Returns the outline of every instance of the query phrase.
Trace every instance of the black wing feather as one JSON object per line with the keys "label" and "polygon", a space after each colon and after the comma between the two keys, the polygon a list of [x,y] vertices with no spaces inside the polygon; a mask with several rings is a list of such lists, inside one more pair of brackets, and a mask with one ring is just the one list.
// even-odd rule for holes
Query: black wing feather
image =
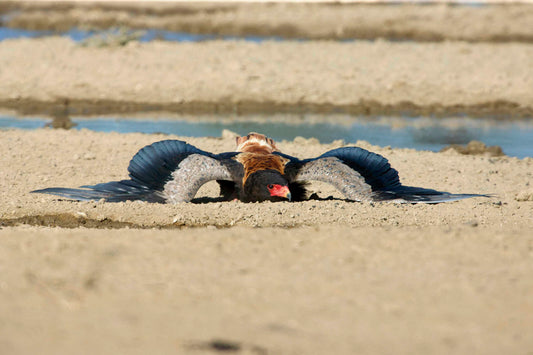
{"label": "black wing feather", "polygon": [[57,195],[81,201],[104,199],[111,202],[115,202],[131,200],[142,200],[152,202],[165,202],[165,198],[159,193],[163,190],[166,183],[172,178],[172,174],[183,160],[192,154],[199,154],[219,160],[219,156],[201,150],[185,142],[178,140],[164,140],[149,145],[139,150],[131,160],[128,169],[130,180],[125,180],[82,186],[83,189],[63,188],[50,188],[32,191],[36,193],[43,193]]}
{"label": "black wing feather", "polygon": [[[458,200],[473,197],[488,197],[488,195],[470,194],[453,194],[436,190],[402,185],[398,173],[383,156],[358,147],[345,147],[329,151],[316,158],[303,160],[299,160],[291,156],[279,154],[290,160],[286,167],[286,174],[293,180],[298,180],[298,177],[306,177],[311,176],[318,180],[325,181],[333,184],[350,199],[381,201],[392,201],[415,203],[437,203]],[[346,172],[346,166],[352,169],[352,173]],[[316,164],[324,159],[324,164]],[[329,171],[334,168],[340,171]]]}
{"label": "black wing feather", "polygon": [[180,162],[191,154],[198,154],[215,158],[214,154],[203,151],[185,142],[178,140],[164,140],[152,144],[141,149],[132,159],[128,168],[130,178],[135,182],[152,190],[161,191],[167,181],[171,178],[171,174],[176,170]]}
{"label": "black wing feather", "polygon": [[391,167],[387,159],[380,155],[358,147],[345,147],[328,151],[316,159],[328,157],[335,157],[339,159],[351,168],[357,171],[365,180],[365,182],[371,186],[373,190],[392,189],[401,185],[398,172]]}

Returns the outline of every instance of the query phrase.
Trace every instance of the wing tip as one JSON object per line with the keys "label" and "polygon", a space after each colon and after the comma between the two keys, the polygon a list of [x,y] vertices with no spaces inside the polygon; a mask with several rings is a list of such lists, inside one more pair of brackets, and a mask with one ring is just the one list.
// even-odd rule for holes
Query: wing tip
{"label": "wing tip", "polygon": [[489,198],[494,197],[493,195],[483,194],[461,194],[441,193],[443,194],[427,195],[408,195],[399,197],[399,203],[420,203],[433,204],[451,202],[458,201],[470,198],[474,198],[479,197]]}
{"label": "wing tip", "polygon": [[37,193],[48,194],[62,197],[79,201],[85,201],[98,200],[106,197],[93,190],[89,190],[69,188],[59,188],[55,187],[53,188],[49,188],[41,189],[30,191],[30,193]]}

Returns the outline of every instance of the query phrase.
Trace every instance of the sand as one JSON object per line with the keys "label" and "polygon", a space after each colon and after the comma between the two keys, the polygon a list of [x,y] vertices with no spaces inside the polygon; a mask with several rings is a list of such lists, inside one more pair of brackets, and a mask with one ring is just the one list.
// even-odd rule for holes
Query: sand
{"label": "sand", "polygon": [[320,226],[295,229],[250,229],[242,227],[218,230],[200,229],[165,231],[66,229],[39,227],[18,227],[0,231],[2,265],[0,343],[5,354],[118,354],[184,354],[212,354],[223,345],[242,350],[237,354],[410,354],[414,353],[497,354],[506,353],[527,354],[533,345],[529,330],[532,326],[532,237],[530,231],[461,226],[394,229],[338,226]]}
{"label": "sand", "polygon": [[[366,115],[395,114],[449,116],[466,114],[479,117],[496,116],[503,119],[533,117],[533,45],[512,37],[513,30],[533,32],[533,5],[490,6],[479,9],[465,6],[382,6],[284,5],[194,5],[187,11],[179,5],[165,4],[149,8],[138,5],[133,9],[123,4],[59,4],[45,4],[9,4],[24,9],[7,17],[6,25],[28,28],[40,21],[53,21],[41,28],[55,29],[54,24],[68,26],[80,25],[79,18],[100,20],[107,15],[112,20],[95,27],[118,25],[143,28],[147,26],[163,28],[172,14],[190,19],[196,19],[203,24],[217,23],[213,16],[227,16],[226,21],[241,25],[240,32],[254,30],[242,22],[244,18],[271,34],[277,34],[271,27],[262,25],[263,18],[284,23],[283,16],[292,15],[308,38],[321,38],[316,41],[268,41],[261,43],[213,40],[199,43],[140,42],[128,37],[92,45],[77,44],[66,38],[51,38],[7,40],[0,43],[0,108],[16,110],[20,114],[52,114],[66,107],[70,114],[91,114],[146,111],[205,113],[343,112]],[[422,24],[439,25],[439,33],[458,31],[468,37],[453,36],[443,41],[384,41],[377,28],[393,30],[396,23],[422,33],[432,33]],[[368,29],[375,41],[330,41],[338,38],[327,31],[343,21],[357,24],[359,18],[380,20],[380,13],[385,19]],[[209,6],[230,7],[231,11],[208,10]],[[131,17],[139,21],[135,26],[120,21]],[[326,33],[317,37],[311,34],[317,29],[325,29]],[[483,39],[492,31],[500,40]],[[15,22],[28,15],[32,21]],[[471,29],[479,29],[476,35]],[[414,40],[419,37],[405,37]]]}
{"label": "sand", "polygon": [[132,42],[124,48],[101,48],[83,47],[65,38],[45,38],[41,39],[7,40],[0,43],[0,107],[11,108],[23,113],[40,112],[67,105],[71,113],[104,113],[140,110],[164,110],[174,112],[218,113],[265,112],[347,112],[357,114],[399,114],[403,113],[443,115],[469,114],[475,116],[497,115],[502,118],[532,117],[533,110],[533,46],[513,43],[498,44],[432,43],[355,42],[343,43],[322,41],[312,42],[268,42],[262,43],[213,41],[200,43]]}
{"label": "sand", "polygon": [[[5,223],[11,224],[20,219],[33,224],[49,224],[69,227],[92,223],[107,227],[122,223],[131,227],[158,227],[205,226],[226,227],[236,225],[255,227],[291,227],[303,225],[319,225],[324,223],[345,224],[355,227],[369,226],[428,226],[473,223],[509,228],[531,223],[531,205],[520,201],[525,193],[531,193],[530,183],[533,170],[533,159],[500,158],[465,156],[453,152],[435,153],[375,147],[361,141],[357,145],[386,156],[400,173],[403,184],[459,193],[495,194],[494,198],[478,198],[456,203],[433,206],[419,206],[388,204],[355,204],[338,200],[326,201],[310,201],[302,203],[266,203],[256,204],[234,203],[205,203],[218,196],[217,183],[209,184],[199,192],[199,204],[163,205],[133,202],[117,203],[83,202],[60,202],[54,196],[27,194],[31,190],[55,186],[74,187],[127,178],[127,165],[132,156],[142,147],[156,141],[177,137],[161,135],[102,133],[45,129],[31,132],[13,130],[1,132],[2,167],[11,167],[3,170],[2,186],[3,196],[1,217]],[[314,157],[342,145],[341,141],[324,146],[311,139],[299,138],[294,142],[280,142],[279,147],[283,152],[302,158]],[[235,150],[234,140],[229,134],[227,138],[182,138],[201,149],[216,152]],[[327,184],[317,185],[312,190],[322,198],[343,197]],[[431,218],[423,217],[428,212]]]}
{"label": "sand", "polygon": [[307,4],[283,3],[233,3],[141,2],[113,1],[95,2],[77,1],[60,3],[47,1],[30,2],[17,1],[0,4],[0,11],[11,11],[12,15],[5,19],[5,25],[16,28],[65,31],[75,27],[87,29],[106,29],[113,26],[142,29],[151,28],[182,32],[225,36],[258,35],[313,39],[367,39],[384,38],[397,40],[435,41],[458,40],[472,42],[518,42],[531,43],[533,39],[533,4],[506,3],[489,6],[459,6],[443,2],[421,5],[407,3],[388,6],[381,4],[365,4],[311,3]]}
{"label": "sand", "polygon": [[[478,198],[438,205],[408,205],[346,202],[328,185],[312,185],[322,199],[333,195],[333,200],[315,200],[299,203],[270,203],[212,202],[217,192],[212,184],[201,190],[196,203],[169,205],[142,203],[73,202],[48,195],[30,194],[33,189],[54,186],[76,186],[125,178],[128,161],[141,146],[177,136],[103,133],[45,129],[28,132],[16,130],[0,132],[0,190],[0,256],[2,273],[0,296],[0,343],[10,354],[41,353],[210,353],[225,347],[248,354],[355,353],[444,353],[524,353],[531,348],[533,273],[533,191],[530,185],[533,173],[533,159],[497,158],[374,147],[364,141],[356,144],[386,156],[400,172],[403,183],[457,192],[494,193],[493,198]],[[298,139],[277,144],[282,151],[301,157],[312,157],[343,143],[322,145],[313,140]],[[233,149],[234,139],[228,134],[223,138],[191,138],[187,140],[201,148],[217,152]]]}
{"label": "sand", "polygon": [[[452,150],[441,153],[379,147],[363,141],[322,144],[315,139],[297,138],[277,143],[282,152],[303,158],[316,156],[332,148],[355,145],[383,154],[400,173],[403,184],[459,193],[493,194],[489,197],[436,205],[410,205],[346,202],[330,185],[312,184],[311,188],[320,198],[299,203],[264,203],[218,202],[216,184],[205,184],[194,203],[171,205],[141,203],[75,202],[29,191],[52,186],[73,187],[126,178],[129,159],[143,146],[164,139],[184,139],[204,150],[219,152],[234,150],[234,134],[226,131],[222,137],[195,138],[156,134],[125,134],[70,130],[39,129],[34,131],[0,130],[0,349],[2,354],[210,354],[218,352],[244,354],[528,354],[533,348],[533,214],[533,159],[464,155]],[[278,112],[347,112],[367,115],[412,113],[446,116],[466,113],[475,116],[496,115],[505,120],[530,117],[533,110],[533,48],[529,42],[531,8],[514,5],[487,12],[464,7],[356,7],[377,22],[370,32],[386,38],[376,28],[386,31],[403,22],[402,37],[412,25],[412,42],[267,41],[263,43],[211,41],[199,43],[129,42],[124,46],[83,46],[60,37],[0,41],[0,110],[23,115],[36,114],[60,117],[142,111],[157,114],[201,113],[234,120],[243,112],[256,112],[265,117]],[[232,15],[235,32],[247,29],[243,7],[207,4],[178,8],[168,4],[140,5],[126,11],[123,5],[65,5],[2,3],[0,9],[26,9],[12,20],[42,26],[70,26],[81,18],[92,19],[85,25],[106,27],[118,19],[132,27],[158,24],[161,29],[187,12],[200,30],[210,23],[225,34],[220,17]],[[309,21],[295,21],[295,35],[305,34],[310,38],[335,38],[332,24],[340,6],[299,7]],[[247,16],[258,20],[247,33],[259,28],[279,29],[286,19],[282,6],[260,7],[267,17],[281,20],[267,28],[250,8]],[[317,28],[311,13],[328,22]],[[118,12],[102,12],[101,6],[119,7]],[[477,25],[464,27],[466,18]],[[433,33],[423,26],[439,27]]]}

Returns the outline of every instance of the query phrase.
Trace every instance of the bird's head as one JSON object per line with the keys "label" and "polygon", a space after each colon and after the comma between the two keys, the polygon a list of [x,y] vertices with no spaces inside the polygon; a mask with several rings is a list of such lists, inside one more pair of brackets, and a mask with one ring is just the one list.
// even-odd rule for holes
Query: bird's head
{"label": "bird's head", "polygon": [[275,202],[278,201],[291,201],[291,193],[288,186],[288,182],[282,174],[274,170],[259,170],[248,177],[244,186],[245,201],[246,200],[250,202],[271,201]]}

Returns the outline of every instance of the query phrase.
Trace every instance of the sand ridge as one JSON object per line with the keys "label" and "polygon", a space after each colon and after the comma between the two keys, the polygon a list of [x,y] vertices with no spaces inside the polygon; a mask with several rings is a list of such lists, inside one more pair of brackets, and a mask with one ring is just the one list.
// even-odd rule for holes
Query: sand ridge
{"label": "sand ridge", "polygon": [[533,39],[533,5],[513,3],[477,6],[437,3],[420,5],[409,3],[390,5],[385,4],[293,3],[274,2],[270,3],[134,2],[82,2],[18,1],[3,3],[3,11],[9,15],[4,22],[6,26],[23,29],[64,31],[75,27],[85,29],[106,29],[112,27],[143,29],[149,28],[191,33],[225,36],[277,36],[285,38],[334,40],[383,38],[391,40],[492,42],[518,42],[531,43]]}
{"label": "sand ridge", "polygon": [[7,40],[0,43],[0,67],[9,69],[0,70],[0,106],[14,109],[22,113],[52,113],[54,108],[67,108],[71,114],[83,114],[143,110],[164,110],[175,112],[218,113],[261,112],[345,112],[368,115],[389,114],[451,115],[467,113],[476,116],[498,115],[502,119],[531,117],[533,113],[533,46],[514,43],[490,44],[469,44],[460,42],[434,43],[353,42],[341,43],[324,41],[302,42],[276,42],[212,41],[199,43],[133,42],[125,47],[100,48],[82,47],[66,38]]}
{"label": "sand ridge", "polygon": [[[219,35],[255,35],[306,38],[314,41],[269,41],[258,43],[239,41],[211,40],[199,43],[137,42],[135,36],[118,41],[112,38],[93,47],[57,38],[7,40],[0,43],[0,68],[9,68],[0,71],[0,108],[16,110],[20,114],[53,114],[62,109],[76,115],[146,111],[166,111],[182,113],[208,113],[343,112],[361,115],[424,115],[447,116],[461,114],[484,117],[497,116],[503,119],[533,117],[532,41],[533,6],[525,4],[494,5],[477,7],[442,4],[425,5],[313,4],[132,3],[46,2],[9,2],[1,4],[4,25],[19,28],[50,30],[86,29],[133,28],[151,28]],[[371,39],[343,42],[338,39]]]}

